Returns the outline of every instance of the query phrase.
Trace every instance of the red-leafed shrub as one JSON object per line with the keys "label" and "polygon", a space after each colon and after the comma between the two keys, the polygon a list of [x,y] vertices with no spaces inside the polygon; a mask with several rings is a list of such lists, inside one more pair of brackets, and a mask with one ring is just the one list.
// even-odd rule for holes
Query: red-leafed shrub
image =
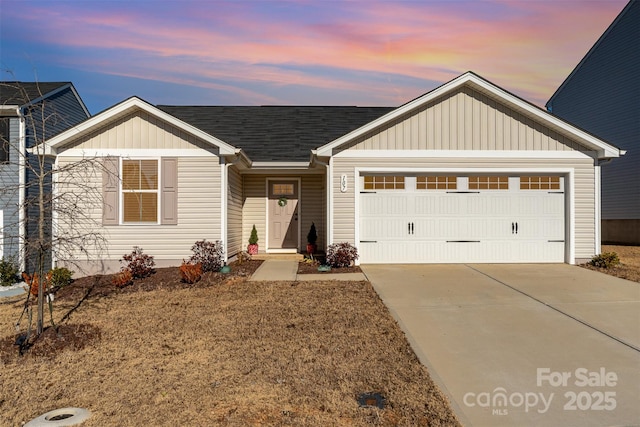
{"label": "red-leafed shrub", "polygon": [[143,278],[152,274],[155,264],[154,257],[143,253],[143,249],[137,246],[134,246],[133,251],[129,254],[125,254],[120,261],[121,263],[126,264],[123,268],[129,270],[133,278]]}
{"label": "red-leafed shrub", "polygon": [[212,271],[219,271],[224,262],[224,249],[221,241],[211,242],[204,240],[195,242],[191,249],[194,254],[189,258],[188,263],[193,264],[201,264],[202,270],[203,272]]}
{"label": "red-leafed shrub", "polygon": [[180,267],[180,271],[182,279],[185,283],[193,284],[200,280],[202,273],[202,266],[200,263],[192,264],[183,261],[182,265]]}
{"label": "red-leafed shrub", "polygon": [[122,288],[129,285],[133,284],[133,276],[130,270],[124,269],[119,272],[114,274],[112,280],[113,285],[119,288]]}
{"label": "red-leafed shrub", "polygon": [[357,252],[357,248],[347,242],[333,244],[328,246],[326,254],[326,261],[329,266],[337,268],[344,267],[349,267],[359,256]]}

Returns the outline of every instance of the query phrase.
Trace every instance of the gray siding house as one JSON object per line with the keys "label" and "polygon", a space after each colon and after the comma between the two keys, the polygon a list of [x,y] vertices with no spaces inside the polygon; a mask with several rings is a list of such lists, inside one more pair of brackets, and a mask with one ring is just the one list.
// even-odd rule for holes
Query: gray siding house
{"label": "gray siding house", "polygon": [[[623,154],[618,148],[523,100],[470,71],[397,108],[321,107],[226,107],[154,106],[134,96],[47,140],[45,150],[60,170],[89,160],[90,169],[79,178],[60,176],[60,191],[91,188],[101,195],[97,200],[82,200],[76,208],[88,219],[92,230],[105,237],[106,247],[76,253],[72,261],[85,273],[118,271],[121,256],[139,245],[162,266],[175,266],[190,256],[192,243],[202,239],[222,241],[228,258],[245,249],[253,226],[258,230],[260,253],[304,252],[311,222],[316,225],[320,250],[333,243],[349,242],[358,247],[361,263],[559,262],[572,264],[587,260],[600,251],[599,218],[600,164]],[[54,218],[62,232],[67,220],[62,215]]]}
{"label": "gray siding house", "polygon": [[601,172],[602,186],[601,191],[602,213],[602,243],[640,244],[640,1],[631,0],[548,101],[547,108],[552,114],[561,117],[627,151],[626,155],[612,163],[602,163]]}
{"label": "gray siding house", "polygon": [[[33,202],[37,201],[39,192],[35,182],[34,171],[39,170],[38,157],[27,152],[45,140],[88,118],[90,114],[72,84],[68,82],[16,82],[2,81],[0,87],[0,258],[11,259],[18,264],[22,270],[35,271],[34,251],[29,243],[37,233],[39,211]],[[50,212],[46,217],[46,235],[49,239],[52,235]],[[44,189],[47,194],[51,194],[51,183],[49,178]],[[51,264],[51,254],[47,252],[45,269]],[[47,160],[44,166],[50,171],[51,162]]]}

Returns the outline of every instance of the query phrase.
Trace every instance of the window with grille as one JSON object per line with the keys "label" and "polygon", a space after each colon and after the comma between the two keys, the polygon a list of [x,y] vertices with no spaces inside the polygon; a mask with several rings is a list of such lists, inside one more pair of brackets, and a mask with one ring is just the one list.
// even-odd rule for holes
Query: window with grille
{"label": "window with grille", "polygon": [[10,135],[9,128],[10,130],[9,118],[0,118],[0,163],[9,163],[10,139]]}
{"label": "window with grille", "polygon": [[275,196],[293,196],[295,193],[294,188],[294,184],[286,183],[277,183],[272,185],[272,194]]}
{"label": "window with grille", "polygon": [[559,190],[561,189],[559,176],[520,176],[520,190]]}
{"label": "window with grille", "polygon": [[508,176],[469,176],[468,180],[469,180],[468,186],[469,190],[508,190]]}
{"label": "window with grille", "polygon": [[158,160],[122,160],[122,167],[123,218],[123,222],[158,222]]}
{"label": "window with grille", "polygon": [[374,190],[383,189],[387,190],[400,189],[405,189],[405,176],[364,176],[364,190]]}
{"label": "window with grille", "polygon": [[419,190],[445,190],[450,189],[454,190],[457,189],[457,176],[416,176],[416,188]]}

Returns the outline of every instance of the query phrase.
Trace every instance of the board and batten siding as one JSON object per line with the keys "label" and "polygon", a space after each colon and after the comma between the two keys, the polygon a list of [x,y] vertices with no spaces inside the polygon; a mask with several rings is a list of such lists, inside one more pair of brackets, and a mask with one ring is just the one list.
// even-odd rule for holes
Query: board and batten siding
{"label": "board and batten siding", "polygon": [[74,148],[80,148],[86,150],[89,155],[92,149],[107,150],[130,149],[178,149],[182,150],[203,149],[213,153],[217,153],[217,149],[195,137],[158,118],[143,111],[138,110],[112,121],[97,129],[79,142],[73,144]]}
{"label": "board and batten siding", "polygon": [[[146,254],[153,255],[158,266],[179,265],[183,260],[191,256],[191,247],[196,241],[204,239],[211,241],[219,240],[221,227],[220,214],[220,185],[221,181],[219,161],[217,157],[179,157],[177,166],[178,194],[178,225],[124,225],[102,226],[102,201],[95,198],[88,197],[84,205],[77,207],[88,214],[88,222],[83,225],[99,233],[104,237],[106,245],[103,253],[91,253],[89,262],[84,262],[87,258],[77,250],[72,255],[90,272],[111,272],[119,270],[119,260],[123,255],[132,251],[133,246],[140,246]],[[85,185],[89,185],[98,194],[102,188],[102,177],[100,171],[82,174]],[[60,156],[58,160],[59,169],[78,162],[83,158]],[[65,218],[59,218],[60,228],[66,224]],[[70,186],[65,189],[60,183],[59,191],[69,191]],[[59,182],[66,181],[65,177],[61,175]]]}
{"label": "board and batten siding", "polygon": [[[346,158],[337,156],[333,158],[333,176],[331,181],[333,196],[333,242],[347,241],[357,245],[355,238],[355,197],[355,168],[372,170],[392,168],[409,173],[417,170],[426,171],[430,168],[446,168],[457,171],[464,176],[464,169],[479,168],[514,169],[533,169],[558,168],[574,170],[575,192],[574,196],[575,204],[575,259],[587,259],[593,257],[595,250],[595,199],[594,188],[595,172],[592,159],[588,157],[581,159],[542,159],[520,158],[491,158],[475,159],[453,158],[394,158],[391,165],[388,158]],[[346,193],[340,192],[340,177],[346,175],[348,184]],[[517,176],[517,173],[507,175]]]}
{"label": "board and batten siding", "polygon": [[17,258],[19,250],[19,219],[18,215],[19,193],[19,167],[18,163],[19,155],[19,118],[9,118],[9,134],[10,138],[9,151],[9,162],[4,164],[0,164],[0,208],[3,212],[3,229],[3,258]]}
{"label": "board and batten siding", "polygon": [[243,250],[243,202],[242,177],[236,167],[230,166],[228,170],[227,210],[227,254],[230,258]]}
{"label": "board and batten siding", "polygon": [[579,145],[560,134],[509,108],[476,90],[466,86],[458,90],[443,96],[379,129],[374,131],[335,151],[354,150],[538,150],[568,151],[581,149]]}
{"label": "board and batten siding", "polygon": [[301,222],[300,227],[300,252],[306,253],[306,238],[312,222],[315,223],[318,236],[317,246],[320,250],[325,246],[326,191],[325,193],[324,175],[285,176],[281,175],[255,175],[249,174],[243,176],[244,201],[243,208],[243,231],[242,236],[243,246],[247,245],[254,223],[258,233],[260,251],[265,253],[267,246],[266,230],[267,212],[267,202],[266,183],[267,179],[272,177],[297,179],[301,179],[299,217]]}

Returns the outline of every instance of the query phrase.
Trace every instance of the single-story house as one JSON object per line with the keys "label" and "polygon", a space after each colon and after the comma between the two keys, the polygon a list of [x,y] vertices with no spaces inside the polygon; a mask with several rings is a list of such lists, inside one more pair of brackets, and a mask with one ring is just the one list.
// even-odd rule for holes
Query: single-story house
{"label": "single-story house", "polygon": [[[397,108],[322,107],[216,107],[154,106],[133,96],[46,142],[47,155],[55,156],[60,175],[55,191],[67,191],[82,177],[82,189],[91,188],[102,194],[102,203],[77,206],[94,219],[94,231],[104,234],[107,245],[99,255],[84,247],[87,271],[113,271],[119,267],[118,260],[136,244],[155,257],[159,265],[176,265],[189,256],[192,244],[199,239],[222,240],[228,258],[245,249],[253,226],[257,228],[261,253],[303,252],[311,222],[318,228],[318,246],[347,241],[358,247],[361,263],[561,262],[573,264],[590,258],[600,251],[600,163],[624,154],[621,150],[502,89],[470,71]],[[63,170],[88,158],[100,159],[100,166],[84,174],[64,175]],[[60,232],[64,234],[64,219],[55,216]]]}

